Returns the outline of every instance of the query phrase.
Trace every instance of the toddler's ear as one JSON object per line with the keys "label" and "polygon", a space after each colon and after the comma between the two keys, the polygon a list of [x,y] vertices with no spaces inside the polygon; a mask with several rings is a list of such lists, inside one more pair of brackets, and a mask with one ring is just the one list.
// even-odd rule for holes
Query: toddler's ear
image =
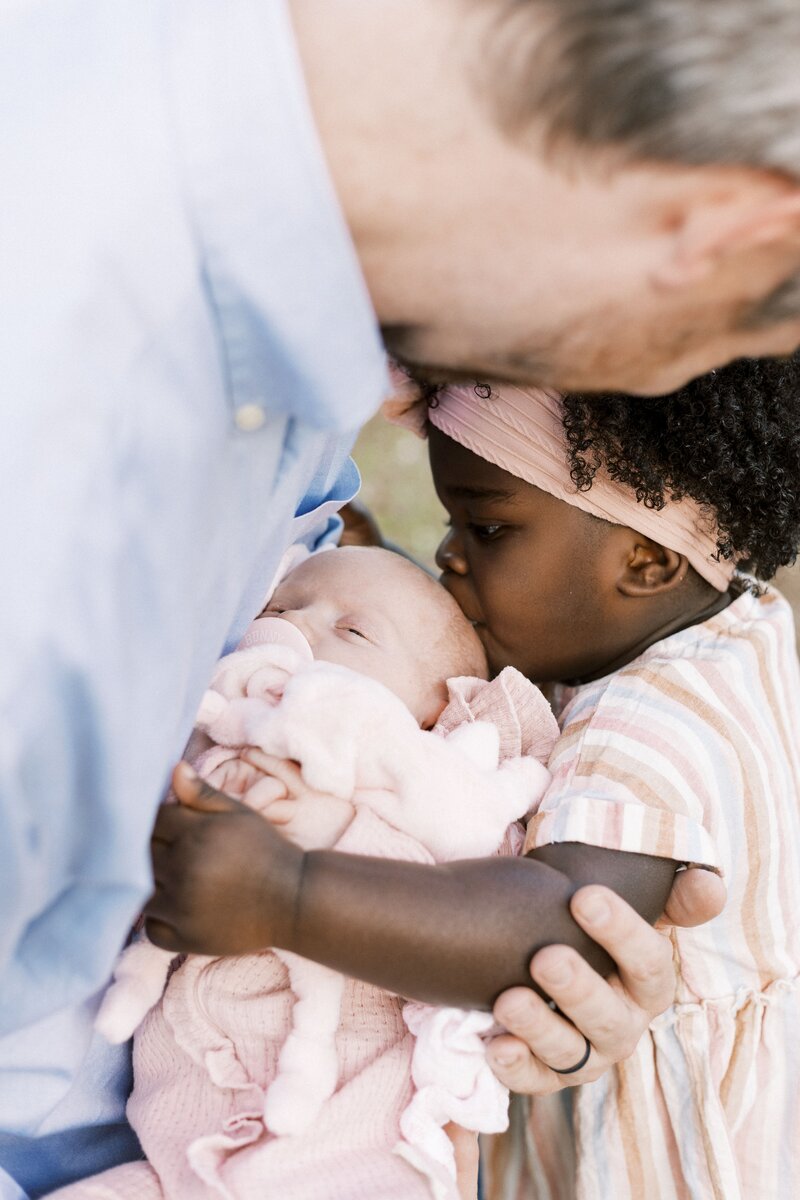
{"label": "toddler's ear", "polygon": [[689,571],[688,558],[641,535],[637,535],[618,584],[619,591],[624,595],[631,598],[651,596],[669,591],[683,583]]}

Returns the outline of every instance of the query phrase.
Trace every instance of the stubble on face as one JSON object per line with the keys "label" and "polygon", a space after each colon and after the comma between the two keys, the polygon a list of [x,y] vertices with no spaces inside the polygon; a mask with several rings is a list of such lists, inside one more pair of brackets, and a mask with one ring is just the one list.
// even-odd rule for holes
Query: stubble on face
{"label": "stubble on face", "polygon": [[564,393],[612,391],[645,396],[657,396],[673,392],[693,378],[739,357],[780,356],[791,353],[800,341],[800,320],[764,329],[747,322],[748,309],[742,304],[728,306],[727,320],[721,322],[707,304],[686,309],[680,321],[667,314],[660,324],[653,313],[639,319],[621,303],[595,319],[583,314],[563,336],[536,336],[515,347],[471,356],[468,349],[455,361],[441,361],[428,351],[436,336],[415,326],[387,326],[382,330],[388,353],[422,385],[433,387],[492,379],[498,383],[552,387]]}

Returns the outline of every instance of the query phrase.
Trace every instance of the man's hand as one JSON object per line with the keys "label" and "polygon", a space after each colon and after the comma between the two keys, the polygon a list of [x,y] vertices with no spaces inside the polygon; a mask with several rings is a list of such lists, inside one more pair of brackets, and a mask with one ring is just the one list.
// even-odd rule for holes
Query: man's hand
{"label": "man's hand", "polygon": [[271,946],[291,946],[292,926],[302,871],[303,852],[284,838],[262,816],[204,783],[187,763],[179,763],[173,774],[173,790],[178,803],[163,805],[159,811],[151,844],[156,889],[145,909],[147,935],[157,945],[172,951],[220,955],[248,953]]}
{"label": "man's hand", "polygon": [[[531,977],[551,997],[564,1017],[529,988],[510,989],[499,998],[494,1009],[496,1019],[514,1035],[495,1038],[487,1054],[497,1076],[513,1091],[526,1094],[547,1094],[567,1086],[593,1081],[615,1063],[630,1055],[652,1019],[667,1008],[673,999],[675,979],[671,941],[667,935],[651,927],[615,893],[595,886],[581,888],[572,898],[571,911],[576,921],[615,960],[619,972],[604,981],[576,952],[565,946],[550,945],[535,955],[531,963]],[[668,922],[689,926],[712,919],[724,908],[725,888],[718,876],[699,869],[678,873],[661,925]],[[558,1074],[580,1061],[585,1052],[584,1035],[591,1044],[591,1054],[584,1068],[576,1073]]]}
{"label": "man's hand", "polygon": [[657,929],[672,926],[695,927],[713,919],[721,913],[726,901],[726,889],[721,877],[708,870],[690,865],[688,869],[678,869],[663,916],[656,923]]}

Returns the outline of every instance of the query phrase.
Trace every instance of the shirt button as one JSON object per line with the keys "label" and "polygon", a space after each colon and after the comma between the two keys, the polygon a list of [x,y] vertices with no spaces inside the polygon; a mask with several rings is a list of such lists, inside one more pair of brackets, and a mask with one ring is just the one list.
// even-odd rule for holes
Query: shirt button
{"label": "shirt button", "polygon": [[254,432],[264,425],[266,418],[265,410],[256,403],[248,403],[240,406],[235,410],[234,418],[237,428],[243,432]]}

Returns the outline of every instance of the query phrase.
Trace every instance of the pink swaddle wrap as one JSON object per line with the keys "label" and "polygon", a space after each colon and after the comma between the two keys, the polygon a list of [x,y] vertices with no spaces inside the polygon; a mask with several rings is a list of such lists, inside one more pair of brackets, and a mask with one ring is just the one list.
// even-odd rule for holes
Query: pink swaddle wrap
{"label": "pink swaddle wrap", "polygon": [[[154,1005],[137,1031],[134,1053],[135,1085],[128,1111],[149,1161],[117,1169],[66,1190],[64,1196],[161,1195],[189,1200],[205,1196],[388,1200],[456,1200],[453,1148],[441,1127],[449,1120],[489,1132],[506,1127],[507,1094],[486,1065],[482,1038],[492,1027],[492,1016],[414,1004],[279,950],[221,960],[192,955],[175,967],[169,956],[142,941],[125,954],[101,1015],[107,1032],[123,1035]],[[327,793],[324,805],[298,815],[290,836],[306,844],[428,863],[492,853],[500,846],[509,825],[534,807],[550,778],[544,765],[558,729],[542,694],[511,668],[491,683],[472,679],[449,681],[450,701],[435,731],[423,732],[402,702],[380,684],[339,666],[314,661],[302,635],[290,623],[272,618],[253,622],[238,650],[220,661],[198,721],[218,743],[198,763],[202,774],[261,808],[260,782],[238,756],[237,746],[252,745],[299,762],[306,783]],[[510,849],[520,850],[519,832]]]}

